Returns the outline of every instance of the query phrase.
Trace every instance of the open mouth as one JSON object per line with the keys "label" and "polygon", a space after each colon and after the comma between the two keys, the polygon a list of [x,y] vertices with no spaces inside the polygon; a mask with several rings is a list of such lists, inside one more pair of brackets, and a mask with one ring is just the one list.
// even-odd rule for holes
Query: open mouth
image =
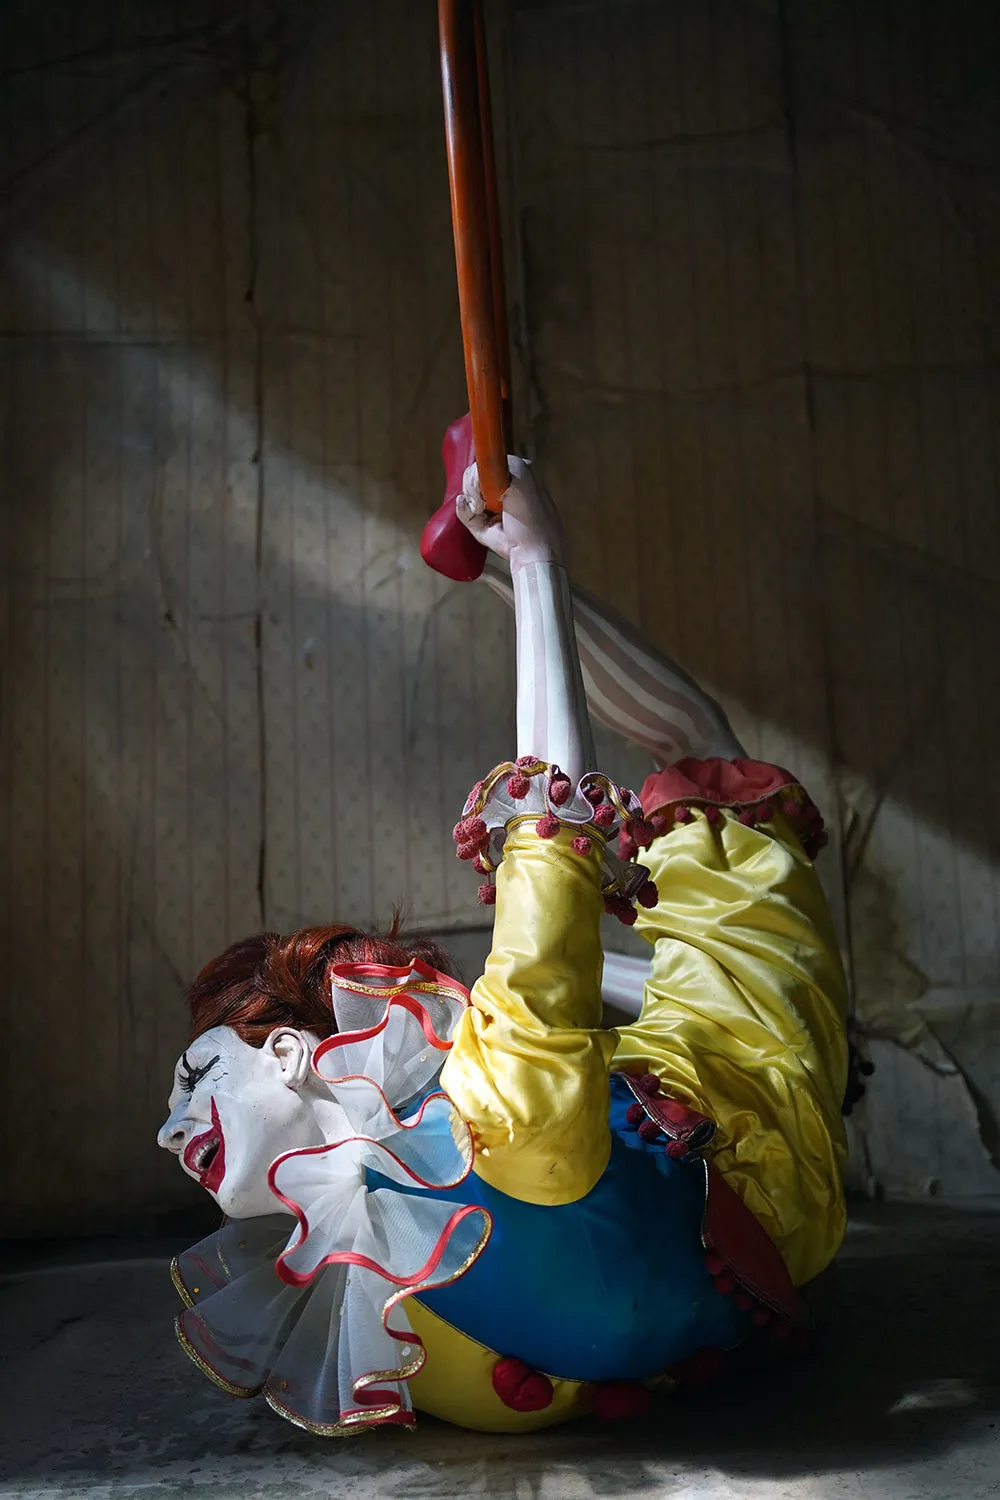
{"label": "open mouth", "polygon": [[225,1174],[225,1141],[214,1099],[211,1103],[212,1126],[208,1130],[193,1138],[185,1148],[182,1159],[185,1166],[209,1192],[216,1192]]}

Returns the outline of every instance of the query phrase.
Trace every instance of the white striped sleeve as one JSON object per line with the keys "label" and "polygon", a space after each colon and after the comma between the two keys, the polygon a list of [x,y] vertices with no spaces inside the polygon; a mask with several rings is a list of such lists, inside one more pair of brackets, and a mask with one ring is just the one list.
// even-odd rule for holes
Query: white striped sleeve
{"label": "white striped sleeve", "polygon": [[[668,765],[689,756],[731,758],[745,753],[720,706],[673,660],[644,642],[635,630],[594,597],[573,586],[569,616],[574,622],[583,687],[588,707],[601,722],[647,750],[659,765]],[[508,603],[515,603],[514,588],[506,569],[491,556],[482,579]],[[524,722],[525,734],[537,732],[535,723]],[[525,742],[523,753],[543,753]],[[519,681],[522,667],[519,627]],[[519,754],[521,750],[521,718],[519,709]],[[564,587],[570,588],[563,572]],[[530,671],[527,660],[522,669]]]}
{"label": "white striped sleeve", "polygon": [[559,564],[534,562],[515,569],[512,579],[517,631],[517,756],[531,755],[558,765],[569,777],[574,787],[584,771],[593,768],[592,737],[573,624],[573,605],[567,572]]}

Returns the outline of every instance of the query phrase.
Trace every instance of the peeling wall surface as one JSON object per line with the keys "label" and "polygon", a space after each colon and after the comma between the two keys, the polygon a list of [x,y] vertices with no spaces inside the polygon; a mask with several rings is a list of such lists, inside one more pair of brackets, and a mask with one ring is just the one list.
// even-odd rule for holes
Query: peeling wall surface
{"label": "peeling wall surface", "polygon": [[[20,4],[3,6],[4,133],[0,368],[6,583],[2,621],[7,1085],[3,1138],[17,1141],[16,1169],[2,1196],[4,1231],[32,1235],[152,1223],[194,1201],[194,1189],[151,1144],[184,1028],[181,991],[203,962],[237,935],[315,920],[381,921],[403,899],[412,924],[483,945],[473,877],[454,860],[449,830],[468,785],[512,748],[512,625],[504,606],[480,586],[450,586],[419,563],[418,530],[441,494],[440,435],[465,404],[431,0]],[[824,874],[840,927],[859,1021],[879,1069],[852,1127],[856,1184],[897,1194],[979,1197],[1000,1190],[1000,957],[998,356],[1000,336],[1000,10],[982,0],[930,7],[911,0],[499,0],[489,8],[514,331],[519,445],[539,459],[568,519],[574,574],[693,670],[726,705],[751,752],[798,770],[832,826]],[[643,755],[605,735],[607,769],[641,780]]]}

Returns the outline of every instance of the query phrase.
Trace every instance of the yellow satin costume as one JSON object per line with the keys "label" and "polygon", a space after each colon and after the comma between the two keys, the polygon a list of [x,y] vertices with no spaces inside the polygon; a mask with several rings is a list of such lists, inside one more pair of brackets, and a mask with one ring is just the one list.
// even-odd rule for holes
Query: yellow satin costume
{"label": "yellow satin costume", "polygon": [[529,821],[511,826],[497,880],[499,896],[492,952],[455,1037],[441,1082],[474,1132],[477,1174],[511,1196],[545,1205],[571,1202],[591,1191],[609,1156],[608,1069],[658,1073],[668,1093],[711,1117],[719,1126],[711,1159],[770,1234],[797,1286],[810,1281],[830,1263],[841,1242],[846,1220],[842,1183],[845,1146],[840,1107],[846,1082],[845,981],[829,913],[816,873],[789,821],[778,811],[762,826],[748,826],[724,808],[711,823],[702,809],[655,840],[642,856],[659,890],[657,906],[640,914],[638,928],[655,950],[640,1019],[617,1032],[601,1030],[600,855],[568,856],[569,829],[542,841]]}

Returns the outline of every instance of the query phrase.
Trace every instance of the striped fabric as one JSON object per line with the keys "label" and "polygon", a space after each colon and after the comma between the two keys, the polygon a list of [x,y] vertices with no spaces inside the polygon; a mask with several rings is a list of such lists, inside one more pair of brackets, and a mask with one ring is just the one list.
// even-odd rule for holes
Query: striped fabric
{"label": "striped fabric", "polygon": [[[592,763],[590,747],[575,747],[571,764],[569,744],[562,748],[568,726],[576,718],[587,720],[573,698],[579,678],[568,665],[571,656],[561,635],[562,620],[574,619],[585,704],[602,723],[649,751],[659,768],[691,756],[731,758],[745,754],[720,707],[670,658],[654,649],[596,598],[569,584],[565,569],[552,569],[571,606],[555,607],[553,583],[542,590],[536,564],[519,572],[514,587],[504,565],[490,555],[482,579],[509,604],[515,603],[515,587],[524,591],[518,602],[518,664],[519,686],[518,753],[544,754],[572,774]],[[560,752],[548,755],[538,747],[550,733]],[[560,724],[545,723],[545,702],[555,708]],[[522,610],[531,627],[522,633],[520,622]]]}
{"label": "striped fabric", "polygon": [[517,755],[532,755],[558,765],[570,778],[574,787],[585,770],[593,769],[594,754],[587,703],[573,632],[573,602],[567,571],[557,564],[532,562],[515,570],[505,596],[514,601],[517,627]]}

